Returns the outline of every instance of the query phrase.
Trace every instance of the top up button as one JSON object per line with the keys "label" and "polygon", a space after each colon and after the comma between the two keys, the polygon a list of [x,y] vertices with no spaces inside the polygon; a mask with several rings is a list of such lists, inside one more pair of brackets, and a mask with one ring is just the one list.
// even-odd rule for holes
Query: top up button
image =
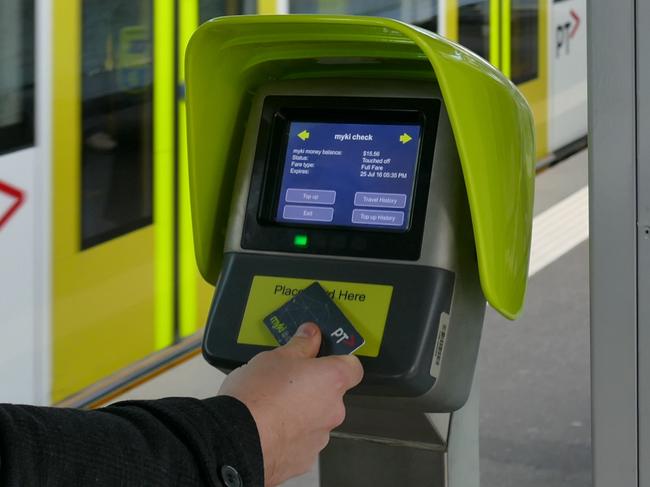
{"label": "top up button", "polygon": [[285,195],[285,201],[288,203],[303,203],[316,204],[331,205],[335,203],[336,197],[336,191],[330,190],[300,189],[296,188],[287,188]]}

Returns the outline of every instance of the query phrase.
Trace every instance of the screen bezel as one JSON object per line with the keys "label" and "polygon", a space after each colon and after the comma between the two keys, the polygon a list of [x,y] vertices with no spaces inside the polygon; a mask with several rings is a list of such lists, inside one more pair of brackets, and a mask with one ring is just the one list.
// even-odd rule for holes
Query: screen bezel
{"label": "screen bezel", "polygon": [[[339,97],[330,96],[267,96],[264,101],[252,171],[241,245],[244,249],[314,254],[417,260],[420,254],[441,100],[424,98]],[[276,221],[279,193],[285,161],[290,122],[303,121],[335,123],[390,124],[410,123],[420,125],[418,160],[416,161],[408,229],[324,225]],[[307,235],[310,244],[304,248],[296,248],[292,238],[297,234]]]}

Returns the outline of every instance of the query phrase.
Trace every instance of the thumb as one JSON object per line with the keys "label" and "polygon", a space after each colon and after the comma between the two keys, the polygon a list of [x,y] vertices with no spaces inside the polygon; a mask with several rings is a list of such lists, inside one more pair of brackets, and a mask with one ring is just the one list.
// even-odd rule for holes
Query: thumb
{"label": "thumb", "polygon": [[298,358],[314,358],[318,353],[321,342],[321,335],[319,327],[313,323],[309,322],[301,325],[292,338],[285,346],[281,347],[285,353],[289,354]]}

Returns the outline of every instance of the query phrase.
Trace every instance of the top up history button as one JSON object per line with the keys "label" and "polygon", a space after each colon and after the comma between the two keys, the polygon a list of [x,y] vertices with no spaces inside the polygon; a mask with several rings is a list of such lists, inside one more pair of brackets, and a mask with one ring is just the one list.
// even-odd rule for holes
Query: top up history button
{"label": "top up history button", "polygon": [[402,226],[404,222],[404,212],[398,211],[374,210],[354,209],[352,215],[352,222],[359,224],[379,226]]}

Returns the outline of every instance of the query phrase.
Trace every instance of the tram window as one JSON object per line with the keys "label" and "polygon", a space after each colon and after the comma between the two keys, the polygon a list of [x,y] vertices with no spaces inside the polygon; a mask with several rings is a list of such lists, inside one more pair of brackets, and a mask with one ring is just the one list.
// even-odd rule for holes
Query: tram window
{"label": "tram window", "polygon": [[460,0],[459,4],[458,19],[458,27],[459,43],[471,50],[485,59],[489,59],[490,54],[489,50],[490,42],[490,0]]}
{"label": "tram window", "polygon": [[437,0],[352,0],[348,1],[332,0],[290,0],[290,13],[318,13],[364,15],[392,18],[410,23],[432,31],[437,31]]}
{"label": "tram window", "polygon": [[257,0],[199,0],[199,16],[200,24],[218,16],[245,14],[255,13],[257,8]]}
{"label": "tram window", "polygon": [[152,223],[152,0],[85,0],[83,4],[82,47],[82,132],[81,137],[82,175],[81,186],[82,228],[81,247],[87,248]]}
{"label": "tram window", "polygon": [[34,144],[34,138],[34,2],[27,0],[1,0],[0,5],[0,154],[13,151]]}
{"label": "tram window", "polygon": [[534,79],[538,77],[538,0],[512,0],[511,7],[511,78],[514,83],[519,84]]}

